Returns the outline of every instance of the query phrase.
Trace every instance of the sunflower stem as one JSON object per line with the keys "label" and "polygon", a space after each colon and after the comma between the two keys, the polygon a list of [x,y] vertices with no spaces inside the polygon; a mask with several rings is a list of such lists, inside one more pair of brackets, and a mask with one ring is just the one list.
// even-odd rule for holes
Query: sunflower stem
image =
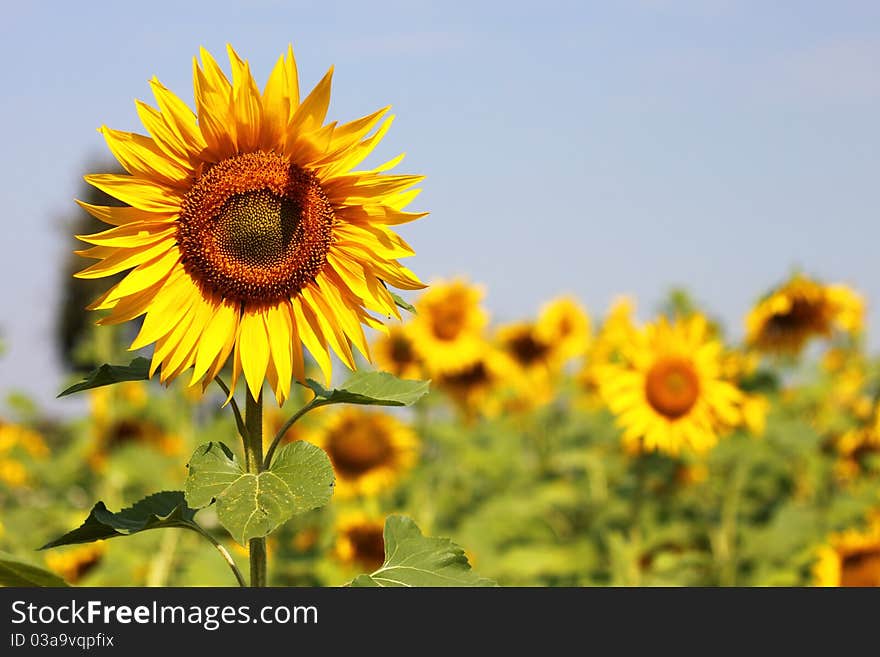
{"label": "sunflower stem", "polygon": [[[245,448],[248,473],[258,475],[263,469],[262,390],[260,390],[255,399],[248,388],[246,395],[245,424],[247,436]],[[251,587],[265,587],[267,578],[267,564],[266,537],[250,538],[249,548]]]}
{"label": "sunflower stem", "polygon": [[630,586],[641,586],[641,553],[643,548],[642,541],[642,522],[643,508],[647,482],[647,455],[641,450],[635,457],[635,469],[636,483],[631,511],[630,544],[631,553],[629,581]]}
{"label": "sunflower stem", "polygon": [[314,399],[290,417],[281,427],[275,435],[266,454],[263,465],[263,469],[269,469],[274,454],[283,437],[295,422],[309,411],[320,406],[324,405]]}
{"label": "sunflower stem", "polygon": [[722,501],[721,516],[721,525],[717,542],[716,553],[716,560],[719,564],[719,585],[724,586],[736,586],[737,564],[736,542],[737,538],[737,525],[741,492],[749,469],[745,459],[739,459],[729,474]]}

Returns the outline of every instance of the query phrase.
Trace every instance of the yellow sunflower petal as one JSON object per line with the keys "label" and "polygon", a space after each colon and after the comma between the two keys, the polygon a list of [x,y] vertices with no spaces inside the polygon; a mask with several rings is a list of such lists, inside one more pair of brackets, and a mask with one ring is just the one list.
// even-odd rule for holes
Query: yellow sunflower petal
{"label": "yellow sunflower petal", "polygon": [[118,131],[102,126],[99,130],[103,135],[112,153],[129,174],[143,178],[158,178],[167,185],[180,188],[188,186],[191,180],[192,173],[186,163],[170,157],[158,147],[153,139],[133,133]]}
{"label": "yellow sunflower petal", "polygon": [[270,355],[269,342],[263,317],[264,311],[260,310],[252,312],[244,313],[241,318],[241,328],[239,350],[242,369],[249,389],[254,398],[258,396],[263,384]]}

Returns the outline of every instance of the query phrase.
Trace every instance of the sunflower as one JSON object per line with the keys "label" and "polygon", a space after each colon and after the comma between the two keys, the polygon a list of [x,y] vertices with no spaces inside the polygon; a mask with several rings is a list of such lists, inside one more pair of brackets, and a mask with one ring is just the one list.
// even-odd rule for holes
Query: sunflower
{"label": "sunflower", "polygon": [[635,310],[635,303],[630,297],[622,296],[613,300],[612,304],[594,340],[590,343],[586,361],[577,377],[578,381],[589,394],[594,396],[599,387],[597,372],[606,365],[619,361],[619,356],[623,346],[631,342],[637,332],[633,317]]}
{"label": "sunflower", "polygon": [[321,430],[309,437],[309,441],[324,449],[332,462],[336,476],[335,494],[340,497],[365,496],[372,495],[390,487],[414,464],[417,454],[418,439],[412,429],[393,416],[379,412],[369,412],[353,408],[348,408],[332,415]]}
{"label": "sunflower", "polygon": [[29,470],[26,464],[30,459],[45,460],[49,454],[49,449],[40,434],[33,430],[21,425],[13,423],[7,423],[0,420],[0,481],[12,489],[24,486],[29,483],[30,475]]}
{"label": "sunflower", "polygon": [[553,399],[559,379],[558,374],[563,361],[554,344],[539,336],[537,323],[529,321],[518,321],[499,326],[495,333],[495,343],[499,351],[506,356],[512,367],[508,367],[508,381],[516,393],[505,400],[504,409],[511,412],[528,412],[548,403]]}
{"label": "sunflower", "polygon": [[408,326],[415,346],[424,359],[427,370],[431,375],[444,374],[461,370],[475,363],[479,358],[483,343],[482,332],[488,321],[487,313],[480,306],[483,290],[461,279],[449,281],[439,281],[432,283],[431,288],[417,299],[415,305],[419,313]]}
{"label": "sunflower", "polygon": [[162,454],[170,456],[180,454],[184,448],[183,440],[180,435],[167,431],[153,420],[142,417],[142,410],[147,400],[147,393],[142,385],[123,385],[99,388],[90,391],[89,399],[90,405],[92,442],[87,459],[91,467],[98,472],[106,466],[108,454],[126,445],[140,445],[156,449]]}
{"label": "sunflower", "polygon": [[817,549],[817,559],[813,567],[814,581],[817,586],[836,587],[869,587],[880,586],[880,514],[875,514],[869,519],[868,526],[864,529],[852,529],[830,535],[827,544]]}
{"label": "sunflower", "polygon": [[537,324],[527,321],[520,321],[500,326],[496,333],[496,341],[499,345],[524,372],[532,374],[538,371],[543,372],[553,368],[559,361],[559,355],[553,342],[545,339],[539,334]]}
{"label": "sunflower", "polygon": [[597,372],[602,396],[624,429],[623,442],[633,452],[658,450],[676,454],[684,447],[701,453],[715,445],[719,432],[742,423],[741,404],[743,396],[738,388],[720,377],[722,344],[708,335],[708,324],[703,316],[697,314],[671,323],[664,317],[635,334],[633,342],[622,347],[622,361],[602,366]]}
{"label": "sunflower", "polygon": [[376,365],[383,370],[403,379],[418,379],[423,375],[424,360],[418,349],[412,336],[405,326],[398,325],[388,327],[388,333],[380,336],[372,345],[372,352]]}
{"label": "sunflower", "polygon": [[862,330],[864,317],[864,302],[860,295],[845,285],[824,285],[798,273],[762,299],[746,318],[747,343],[760,351],[793,355],[798,354],[812,337],[830,337],[835,329],[849,333],[856,333]]}
{"label": "sunflower", "polygon": [[196,113],[155,78],[150,82],[159,108],[137,101],[137,111],[150,136],[101,128],[109,148],[130,175],[89,175],[86,181],[123,202],[128,207],[80,206],[114,228],[79,239],[95,246],[76,253],[98,261],[77,274],[80,278],[100,278],[128,270],[127,276],[88,307],[109,312],[99,323],[114,324],[145,316],[131,350],[155,344],[150,371],[165,383],[192,367],[190,385],[207,386],[231,360],[233,389],[242,372],[251,395],[256,397],[267,379],[280,405],[289,395],[292,378],[304,378],[303,347],[313,356],[329,382],[332,351],[351,369],[355,368],[352,345],[370,359],[362,325],[377,328],[384,326],[368,312],[400,317],[386,283],[406,291],[425,287],[398,259],[414,252],[391,228],[425,215],[402,211],[420,191],[412,188],[422,176],[385,174],[401,157],[369,170],[355,170],[382,138],[392,122],[387,107],[353,122],[324,124],[330,98],[332,68],[302,101],[292,49],[279,59],[261,93],[247,65],[229,46],[232,83],[207,50],[193,66]]}
{"label": "sunflower", "polygon": [[337,559],[346,565],[359,567],[367,572],[373,572],[383,565],[385,559],[384,540],[384,523],[382,519],[370,516],[364,513],[350,511],[340,515],[336,523],[337,538],[334,549],[334,553]]}
{"label": "sunflower", "polygon": [[853,479],[863,472],[869,472],[880,464],[878,457],[880,453],[880,410],[875,406],[870,420],[860,422],[858,426],[848,429],[833,439],[832,446],[837,455],[837,460],[835,464],[835,473],[841,480],[849,480]]}
{"label": "sunflower", "polygon": [[517,390],[526,387],[522,381],[516,365],[508,355],[487,343],[477,360],[464,369],[439,376],[436,380],[437,387],[446,392],[468,419],[478,415],[495,416],[504,408],[505,401],[510,401]]}
{"label": "sunflower", "polygon": [[770,409],[770,402],[764,395],[758,394],[746,394],[744,393],[742,397],[741,409],[742,413],[742,423],[751,434],[757,437],[763,436],[766,430],[767,419]]}
{"label": "sunflower", "polygon": [[45,558],[47,567],[59,575],[70,584],[75,584],[81,581],[84,577],[101,563],[106,549],[104,543],[90,543],[72,547],[67,549],[48,553]]}
{"label": "sunflower", "polygon": [[570,297],[561,297],[546,304],[541,310],[536,323],[535,332],[536,337],[542,341],[553,346],[554,351],[564,360],[581,356],[586,352],[590,338],[590,320],[588,315],[576,300]]}

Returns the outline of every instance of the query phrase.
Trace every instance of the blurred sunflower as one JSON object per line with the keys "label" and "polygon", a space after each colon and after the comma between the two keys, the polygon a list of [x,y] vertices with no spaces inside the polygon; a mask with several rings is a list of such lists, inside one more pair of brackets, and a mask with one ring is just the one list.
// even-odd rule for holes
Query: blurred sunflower
{"label": "blurred sunflower", "polygon": [[590,343],[586,361],[576,379],[591,397],[597,396],[599,385],[596,371],[609,364],[618,361],[622,347],[632,341],[637,331],[633,318],[635,310],[635,303],[630,297],[622,296],[614,300],[594,340]]}
{"label": "blurred sunflower", "polygon": [[105,467],[108,456],[114,451],[126,445],[140,445],[154,448],[163,454],[170,456],[181,454],[184,448],[183,441],[179,435],[165,431],[160,425],[151,420],[134,416],[117,418],[106,424],[94,423],[94,433],[95,439],[92,445],[90,453],[87,458],[89,463],[96,471],[101,471]]}
{"label": "blurred sunflower", "polygon": [[24,486],[29,483],[29,470],[27,463],[29,459],[44,460],[49,456],[49,449],[40,433],[26,427],[15,423],[8,423],[0,420],[0,482],[11,488],[16,488]]}
{"label": "blurred sunflower", "polygon": [[334,554],[339,561],[348,566],[356,566],[366,572],[371,573],[381,567],[385,560],[384,539],[384,521],[361,512],[348,511],[339,515],[336,524],[336,531],[337,537],[334,549]]}
{"label": "blurred sunflower", "polygon": [[[875,468],[880,467],[880,411],[876,406],[870,421],[865,421],[837,436],[832,442],[833,448],[838,457],[834,467],[835,473],[840,480],[851,480],[864,472],[868,472]],[[874,464],[872,469],[872,459]]]}
{"label": "blurred sunflower", "polygon": [[562,352],[558,351],[555,343],[549,342],[539,335],[537,323],[529,321],[519,321],[499,326],[495,333],[495,344],[513,366],[509,368],[509,382],[517,393],[505,400],[504,406],[505,410],[518,413],[530,411],[548,403],[552,400],[556,391],[556,384],[560,382],[559,372],[563,363]]}
{"label": "blurred sunflower", "polygon": [[462,411],[467,419],[479,415],[494,417],[502,410],[506,394],[524,386],[519,384],[518,368],[507,355],[491,345],[487,343],[477,360],[466,368],[451,373],[440,375],[435,381],[438,388],[446,392]]}
{"label": "blurred sunflower", "polygon": [[418,379],[422,376],[424,364],[422,356],[417,348],[415,341],[406,327],[399,326],[389,326],[387,334],[380,335],[372,346],[372,354],[376,365],[382,370],[404,379]]}
{"label": "blurred sunflower", "polygon": [[864,317],[864,301],[860,295],[845,285],[824,285],[800,274],[796,274],[780,287],[770,292],[752,309],[746,318],[747,343],[760,351],[793,355],[798,354],[812,337],[830,337],[834,329],[850,333],[862,331]]}
{"label": "blurred sunflower", "polygon": [[89,573],[100,564],[107,547],[102,543],[94,542],[54,551],[47,553],[45,557],[46,564],[48,568],[59,575],[68,583],[75,584],[79,582]]}
{"label": "blurred sunflower", "polygon": [[686,447],[700,453],[716,444],[719,431],[742,423],[741,409],[742,393],[738,388],[720,377],[722,344],[708,336],[708,326],[704,317],[698,314],[671,324],[665,317],[647,326],[634,336],[634,340],[622,348],[622,362],[605,365],[598,370],[601,393],[612,412],[618,416],[618,424],[624,428],[623,441],[628,450],[635,452],[659,450],[674,454]]}
{"label": "blurred sunflower", "polygon": [[850,529],[830,536],[826,545],[819,548],[813,570],[815,585],[830,587],[869,587],[880,586],[880,514],[874,514],[869,520],[868,526],[864,529]]}
{"label": "blurred sunflower", "polygon": [[408,325],[415,349],[424,357],[426,368],[431,376],[458,371],[472,365],[479,357],[483,344],[482,332],[488,321],[487,313],[479,306],[483,295],[482,289],[458,278],[452,281],[439,281],[432,283],[431,288],[417,299],[415,305],[419,313]]}
{"label": "blurred sunflower", "polygon": [[184,446],[182,437],[175,433],[164,430],[159,424],[142,416],[142,409],[146,405],[147,395],[145,387],[137,381],[137,385],[122,384],[117,386],[97,388],[89,391],[92,441],[87,459],[91,467],[98,472],[105,467],[109,454],[122,446],[137,444],[154,448],[166,455],[172,456],[182,453]]}
{"label": "blurred sunflower", "polygon": [[540,310],[535,329],[535,336],[543,342],[551,345],[560,358],[564,360],[581,356],[586,352],[590,339],[590,319],[586,312],[575,299],[568,297],[561,297],[548,303]]}
{"label": "blurred sunflower", "polygon": [[767,419],[770,409],[770,402],[764,395],[756,394],[743,394],[741,406],[742,416],[742,423],[751,434],[757,437],[763,436],[766,430]]}
{"label": "blurred sunflower", "polygon": [[556,350],[556,345],[542,337],[538,330],[537,324],[526,321],[520,321],[500,326],[496,331],[495,338],[498,345],[524,371],[530,375],[540,372],[546,373],[555,368],[560,362],[560,352]]}
{"label": "blurred sunflower", "polygon": [[314,357],[329,382],[332,351],[350,368],[355,369],[352,345],[370,359],[362,326],[383,327],[368,311],[400,317],[386,283],[407,291],[425,287],[398,259],[414,253],[390,228],[425,215],[402,210],[416,195],[421,176],[384,174],[401,160],[401,156],[370,170],[355,170],[385,135],[393,117],[385,118],[387,107],[348,124],[324,123],[329,105],[332,68],[302,102],[292,49],[278,61],[261,93],[247,65],[229,46],[232,83],[205,49],[193,66],[196,114],[155,78],[150,81],[159,109],[137,101],[138,114],[151,136],[100,128],[109,147],[130,175],[89,175],[85,180],[131,207],[107,207],[80,203],[90,214],[115,227],[80,239],[95,246],[77,253],[99,261],[76,275],[82,278],[101,278],[131,269],[123,280],[91,304],[90,309],[111,311],[100,323],[119,323],[146,315],[131,350],[155,343],[150,372],[165,382],[193,367],[190,385],[207,386],[231,359],[233,391],[241,372],[255,397],[268,379],[280,405],[289,396],[292,378],[304,378],[303,347]]}
{"label": "blurred sunflower", "polygon": [[336,477],[335,493],[337,497],[369,496],[391,487],[414,463],[417,456],[418,440],[411,428],[393,416],[379,412],[369,412],[354,408],[346,408],[329,417],[324,427],[308,438],[309,440],[325,450],[333,465]]}

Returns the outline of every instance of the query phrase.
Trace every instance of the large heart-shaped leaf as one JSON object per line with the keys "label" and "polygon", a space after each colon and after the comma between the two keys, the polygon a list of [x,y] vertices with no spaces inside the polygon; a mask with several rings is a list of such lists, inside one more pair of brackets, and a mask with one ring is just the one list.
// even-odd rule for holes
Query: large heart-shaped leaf
{"label": "large heart-shaped leaf", "polygon": [[66,389],[59,394],[59,398],[78,392],[122,382],[146,380],[150,379],[149,374],[150,359],[137,357],[128,365],[116,365],[104,364],[92,372],[82,381]]}
{"label": "large heart-shaped leaf", "polygon": [[246,472],[223,443],[208,443],[197,448],[188,465],[189,472],[185,486],[187,503],[195,507],[203,507],[215,500],[219,520],[239,543],[244,544],[250,539],[265,536],[291,517],[326,504],[332,495],[334,480],[332,465],[323,450],[307,442],[299,441],[285,445],[278,451],[269,469],[256,474]]}
{"label": "large heart-shaped leaf", "polygon": [[307,379],[307,386],[317,395],[310,405],[316,406],[337,403],[346,403],[364,405],[395,406],[408,406],[413,404],[426,394],[429,390],[430,381],[400,379],[386,372],[369,372],[361,371],[356,373],[347,381],[338,388],[328,390],[312,379]]}
{"label": "large heart-shaped leaf", "polygon": [[477,587],[496,586],[494,581],[477,576],[471,569],[463,550],[449,539],[425,537],[411,519],[398,515],[392,515],[387,518],[384,530],[385,560],[382,566],[370,575],[359,575],[350,585],[354,587]]}
{"label": "large heart-shaped leaf", "polygon": [[13,587],[65,587],[69,585],[56,574],[17,558],[5,552],[0,552],[0,586]]}
{"label": "large heart-shaped leaf", "polygon": [[188,506],[182,491],[165,491],[148,496],[131,506],[115,513],[108,510],[101,500],[92,509],[89,515],[80,527],[42,546],[40,550],[59,546],[84,543],[137,533],[151,529],[174,527],[180,527],[199,530],[194,520],[196,511]]}

